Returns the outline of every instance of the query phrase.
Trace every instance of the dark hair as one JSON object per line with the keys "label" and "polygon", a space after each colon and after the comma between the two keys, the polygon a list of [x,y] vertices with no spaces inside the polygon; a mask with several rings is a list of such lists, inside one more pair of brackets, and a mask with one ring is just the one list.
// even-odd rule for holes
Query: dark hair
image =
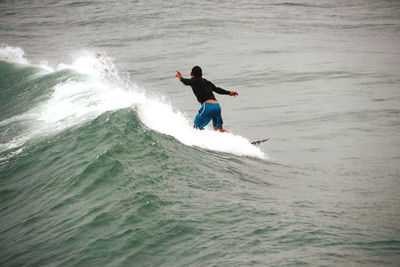
{"label": "dark hair", "polygon": [[202,76],[202,70],[199,66],[195,66],[194,68],[193,66],[191,73],[197,78],[201,78]]}

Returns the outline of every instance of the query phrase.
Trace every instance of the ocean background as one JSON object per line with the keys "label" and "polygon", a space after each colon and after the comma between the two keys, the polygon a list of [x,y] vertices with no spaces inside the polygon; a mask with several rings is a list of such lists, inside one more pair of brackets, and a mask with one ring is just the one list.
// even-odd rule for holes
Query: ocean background
{"label": "ocean background", "polygon": [[[0,266],[338,266],[400,266],[400,0],[315,1],[254,0],[202,1],[100,1],[43,0],[39,1],[0,1]],[[200,106],[190,88],[182,85],[174,76],[179,69],[186,78],[195,64],[201,66],[205,77],[221,88],[238,91],[239,97],[216,95],[222,107],[224,126],[230,134],[193,130],[193,119]],[[257,148],[249,142],[265,138],[270,139]]]}

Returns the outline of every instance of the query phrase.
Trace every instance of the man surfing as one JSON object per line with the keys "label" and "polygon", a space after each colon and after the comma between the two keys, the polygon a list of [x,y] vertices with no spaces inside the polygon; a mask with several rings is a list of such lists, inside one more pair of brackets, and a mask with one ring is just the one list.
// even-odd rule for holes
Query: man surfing
{"label": "man surfing", "polygon": [[192,79],[187,79],[183,78],[181,73],[178,70],[176,76],[184,85],[190,85],[197,99],[200,103],[201,107],[198,113],[195,118],[194,123],[194,128],[204,130],[204,128],[212,119],[213,123],[214,131],[227,132],[227,130],[223,128],[223,121],[221,115],[221,108],[213,93],[213,91],[219,94],[223,94],[237,97],[238,93],[234,91],[228,91],[221,88],[217,87],[212,83],[206,79],[202,78],[202,69],[198,66],[192,67],[191,75]]}

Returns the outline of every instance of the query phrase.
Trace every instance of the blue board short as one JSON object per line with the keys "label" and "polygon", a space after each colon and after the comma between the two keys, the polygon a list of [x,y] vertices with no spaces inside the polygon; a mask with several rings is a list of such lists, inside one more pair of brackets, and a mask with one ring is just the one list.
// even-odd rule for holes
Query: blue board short
{"label": "blue board short", "polygon": [[194,122],[194,126],[201,130],[204,130],[204,127],[210,122],[211,118],[213,122],[213,127],[219,129],[223,126],[223,121],[221,115],[221,108],[219,104],[220,103],[210,103],[204,102],[206,103],[203,103],[198,113],[195,118]]}

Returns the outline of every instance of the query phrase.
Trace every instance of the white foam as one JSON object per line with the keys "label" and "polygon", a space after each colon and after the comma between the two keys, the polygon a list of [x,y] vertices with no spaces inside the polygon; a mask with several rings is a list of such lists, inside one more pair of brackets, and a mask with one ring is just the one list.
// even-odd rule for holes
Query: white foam
{"label": "white foam", "polygon": [[39,66],[40,67],[44,70],[48,72],[49,73],[54,72],[54,68],[45,60],[41,60]]}
{"label": "white foam", "polygon": [[[192,128],[192,120],[181,112],[174,110],[171,104],[164,100],[146,95],[142,89],[127,80],[123,81],[118,74],[111,58],[104,56],[96,58],[94,53],[85,52],[80,54],[72,64],[59,64],[56,69],[71,69],[87,76],[79,81],[66,81],[55,86],[49,100],[29,111],[29,119],[32,123],[27,132],[17,136],[7,144],[1,144],[0,148],[18,147],[28,140],[40,135],[58,132],[69,127],[79,125],[85,122],[92,120],[104,112],[129,107],[136,108],[143,123],[150,128],[164,134],[171,135],[184,144],[190,146],[195,146],[211,150],[235,154],[241,156],[248,156],[265,158],[265,154],[257,147],[250,144],[249,140],[243,137],[229,133],[221,133],[210,130],[199,131]],[[48,64],[42,63],[48,71],[52,69]]]}
{"label": "white foam", "polygon": [[30,76],[29,78],[36,77],[45,74],[49,73],[54,72],[54,68],[51,67],[47,61],[43,60],[37,65],[33,64],[25,57],[25,53],[23,49],[19,47],[14,47],[3,45],[0,49],[0,60],[6,61],[8,62],[39,67],[41,71],[35,74]]}
{"label": "white foam", "polygon": [[265,158],[266,156],[259,148],[251,144],[248,139],[241,136],[230,133],[222,133],[207,129],[202,131],[194,129],[192,126],[192,121],[179,111],[175,111],[170,104],[164,102],[157,99],[148,99],[139,106],[138,110],[140,118],[147,126],[157,131],[174,137],[184,144],[190,146],[195,146],[211,150],[229,153],[241,156],[249,156],[261,158]]}
{"label": "white foam", "polygon": [[94,78],[105,81],[121,84],[122,79],[119,77],[117,69],[113,62],[113,58],[110,57],[104,54],[96,54],[88,51],[84,51],[77,54],[75,59],[72,64],[67,64],[61,63],[57,65],[57,70],[67,69],[71,69],[82,74],[85,74]]}
{"label": "white foam", "polygon": [[16,63],[23,64],[29,64],[29,61],[25,58],[25,54],[22,48],[16,47],[7,46],[3,45],[0,49],[0,60]]}
{"label": "white foam", "polygon": [[[86,75],[82,76],[78,81],[71,79],[56,85],[53,90],[47,101],[41,103],[25,113],[4,120],[0,122],[0,126],[7,127],[13,127],[14,122],[18,124],[18,131],[12,140],[5,140],[6,142],[0,144],[0,151],[3,151],[21,146],[31,139],[46,135],[57,133],[72,126],[77,126],[94,119],[104,112],[133,106],[144,99],[143,93],[139,90],[135,90],[135,85],[128,88],[123,88],[116,83],[115,80],[122,81],[117,75],[113,65],[107,65],[103,62],[99,62],[94,56],[90,57],[86,54],[78,57],[72,64],[61,64],[56,68],[61,69],[68,68]],[[46,62],[42,61],[40,65],[34,65],[42,68],[45,73],[55,70]],[[94,64],[94,69],[91,73],[91,68]]]}

